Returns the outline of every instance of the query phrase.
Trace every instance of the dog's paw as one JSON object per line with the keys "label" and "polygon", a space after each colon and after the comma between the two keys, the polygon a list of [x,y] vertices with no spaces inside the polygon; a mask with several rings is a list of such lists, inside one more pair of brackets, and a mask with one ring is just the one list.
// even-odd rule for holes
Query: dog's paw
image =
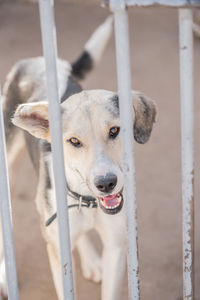
{"label": "dog's paw", "polygon": [[96,257],[95,260],[92,260],[88,255],[87,257],[83,257],[85,258],[81,260],[81,263],[83,275],[85,279],[95,281],[93,282],[97,283],[101,282],[102,278],[102,272],[101,263],[102,265],[101,259],[100,257]]}

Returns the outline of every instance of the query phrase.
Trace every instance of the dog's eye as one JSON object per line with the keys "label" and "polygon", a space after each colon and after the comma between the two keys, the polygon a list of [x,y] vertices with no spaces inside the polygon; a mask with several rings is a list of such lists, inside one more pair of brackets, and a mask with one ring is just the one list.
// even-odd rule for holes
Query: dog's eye
{"label": "dog's eye", "polygon": [[74,137],[70,138],[68,141],[75,147],[81,147],[82,145],[82,144],[79,139],[78,139]]}
{"label": "dog's eye", "polygon": [[109,137],[112,139],[116,138],[119,133],[120,129],[119,127],[112,127],[109,132]]}

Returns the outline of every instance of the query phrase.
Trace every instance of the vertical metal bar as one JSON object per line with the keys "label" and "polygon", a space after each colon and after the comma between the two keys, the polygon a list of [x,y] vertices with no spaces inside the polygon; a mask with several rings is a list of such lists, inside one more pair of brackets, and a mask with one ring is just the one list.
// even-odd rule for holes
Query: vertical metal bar
{"label": "vertical metal bar", "polygon": [[189,9],[179,9],[179,27],[180,49],[180,77],[181,99],[181,123],[182,145],[182,190],[183,212],[183,270],[184,292],[184,299],[190,300],[194,298],[194,270],[193,265],[194,259],[193,255],[194,251],[194,191],[193,193],[194,172],[193,130],[193,61],[193,44],[192,21],[192,11]]}
{"label": "vertical metal bar", "polygon": [[46,64],[47,86],[49,103],[50,127],[52,142],[53,166],[55,183],[57,206],[59,232],[60,246],[63,281],[64,299],[71,300],[74,298],[73,283],[72,268],[71,253],[68,216],[67,195],[66,178],[65,176],[63,150],[62,139],[61,114],[61,108],[58,94],[57,67],[57,56],[56,33],[54,19],[54,6],[52,0],[40,0],[39,4],[40,12],[41,29],[42,33],[43,49]]}
{"label": "vertical metal bar", "polygon": [[10,196],[9,181],[8,176],[6,155],[5,136],[3,116],[2,110],[1,91],[0,89],[0,174],[1,172],[0,181],[0,212],[1,218],[4,249],[5,263],[7,283],[8,287],[8,296],[9,300],[19,300],[18,294],[17,277],[15,260],[14,245],[12,229],[11,205]]}
{"label": "vertical metal bar", "polygon": [[114,4],[110,6],[114,13],[115,27],[116,53],[117,65],[118,85],[120,105],[120,116],[123,151],[123,166],[125,186],[125,191],[128,237],[128,260],[129,294],[131,300],[140,298],[139,287],[139,277],[138,256],[137,233],[136,199],[135,175],[134,152],[133,125],[133,110],[131,96],[131,78],[130,63],[129,40],[128,17],[124,5],[116,6]]}

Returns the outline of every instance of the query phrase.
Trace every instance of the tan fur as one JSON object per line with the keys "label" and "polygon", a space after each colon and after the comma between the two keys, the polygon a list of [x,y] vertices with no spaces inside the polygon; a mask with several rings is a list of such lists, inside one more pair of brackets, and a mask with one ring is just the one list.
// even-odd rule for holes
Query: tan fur
{"label": "tan fur", "polygon": [[[94,179],[98,176],[105,176],[111,172],[117,176],[117,182],[111,194],[118,194],[123,190],[124,182],[121,159],[121,140],[120,135],[112,140],[109,135],[111,128],[120,126],[119,113],[116,93],[103,90],[93,90],[79,93],[72,96],[62,103],[63,146],[67,181],[70,189],[81,195],[89,195],[98,199],[102,194],[97,187]],[[125,274],[127,243],[125,210],[124,206],[117,214],[111,216],[103,212],[100,207],[94,209],[82,208],[80,212],[75,208],[69,210],[69,219],[72,250],[77,246],[79,250],[84,277],[98,282],[102,280],[102,300],[115,300],[120,299],[120,287]],[[41,218],[41,226],[44,237],[47,243],[47,248],[52,272],[59,300],[63,300],[61,274],[59,258],[59,248],[57,219],[49,226],[45,227],[45,222],[56,210],[55,188],[54,184],[51,153],[41,152],[37,195],[36,200],[37,208]],[[47,101],[20,104],[13,117],[13,123],[37,138],[45,139],[50,142],[48,107]],[[133,111],[135,111],[134,134],[137,141],[142,144],[149,139],[156,114],[156,108],[154,102],[139,92],[133,92]],[[94,247],[87,237],[87,232],[94,228],[102,240],[104,249],[102,259],[96,252]],[[46,185],[47,167],[51,181],[51,186],[48,190]],[[80,141],[81,147],[76,147],[70,142],[73,137]],[[74,204],[78,202],[68,195],[68,204]]]}
{"label": "tan fur", "polygon": [[[43,57],[35,57],[37,58],[24,59],[16,63],[11,70],[7,78],[3,91],[3,100],[4,116],[7,144],[9,150],[11,154],[16,155],[21,151],[19,147],[14,150],[13,142],[17,132],[17,126],[29,132],[24,133],[27,148],[38,176],[38,185],[36,199],[37,209],[40,215],[41,225],[43,235],[47,243],[48,252],[57,293],[60,300],[63,299],[62,290],[62,284],[59,259],[59,251],[57,219],[47,228],[45,225],[46,220],[56,212],[55,189],[53,176],[52,159],[50,146],[47,142],[51,142],[50,135],[47,100],[46,77],[46,72],[45,61]],[[106,20],[95,32],[86,44],[84,49],[81,54],[72,64],[58,58],[57,61],[58,83],[58,96],[60,101],[63,102],[72,95],[80,92],[82,89],[78,81],[84,78],[86,74],[92,70],[103,53],[112,31],[112,17]],[[102,212],[98,213],[98,209],[82,209],[79,213],[76,208],[69,211],[70,223],[71,242],[73,250],[82,233],[84,235],[87,231],[101,223],[98,219]],[[74,191],[79,192],[85,191],[89,196],[91,191],[88,188],[88,179],[82,178],[85,173],[81,174],[82,170],[74,168],[74,164],[77,159],[81,165],[83,163],[73,151],[71,151],[74,161],[69,167],[70,186],[79,186],[82,188]],[[0,300],[7,295],[7,288],[4,264],[5,261],[2,252],[2,245],[0,245]],[[99,262],[90,264],[82,262],[84,270],[83,274],[90,274],[89,279],[100,278],[99,267]],[[86,255],[84,253],[84,249],[87,242],[84,237],[80,240],[79,244],[82,249],[82,261]],[[66,141],[66,136],[70,132],[65,132],[63,136],[63,143],[65,151],[69,151],[69,141]],[[76,116],[75,108],[72,103],[71,117]],[[72,197],[68,197],[68,203],[78,203]],[[91,124],[87,123],[87,128],[89,133]],[[16,158],[12,158],[9,162],[13,163]],[[87,176],[89,176],[89,168],[93,166],[88,166]],[[95,250],[91,252],[93,258],[98,256],[93,255]],[[18,107],[13,118],[13,111]],[[81,126],[84,132],[84,121]],[[65,126],[65,122],[63,118],[63,129]],[[92,140],[88,139],[87,142],[90,144]],[[111,162],[110,167],[115,166]],[[95,275],[98,268],[98,276]],[[66,110],[62,116],[66,115]],[[10,121],[12,117],[13,125]],[[70,122],[73,123],[73,117]],[[79,119],[77,125],[81,122]],[[87,254],[90,258],[90,253]],[[85,247],[88,249],[92,247]]]}
{"label": "tan fur", "polygon": [[[117,96],[115,93],[102,90],[93,90],[91,91],[85,91],[72,96],[66,101],[62,105],[63,143],[65,166],[68,184],[72,190],[77,192],[82,195],[90,195],[96,198],[102,196],[94,184],[95,175],[104,175],[110,172],[116,173],[118,180],[117,185],[112,193],[117,193],[123,189],[123,178],[121,162],[121,141],[120,137],[113,140],[109,139],[109,131],[111,127],[120,127],[119,114],[116,102],[112,99]],[[102,300],[116,300],[120,298],[119,287],[125,271],[126,253],[126,239],[125,212],[123,207],[121,211],[114,216],[106,215],[100,208],[94,209],[81,209],[81,213],[76,209],[69,210],[70,229],[72,249],[77,245],[81,256],[81,262],[85,277],[99,282],[103,277],[102,288]],[[56,211],[56,205],[54,195],[54,185],[51,156],[40,160],[40,173],[38,189],[36,200],[38,210],[40,214],[43,235],[47,243],[47,248],[54,280],[59,298],[61,300],[63,299],[59,262],[59,250],[57,220],[48,227],[44,227],[45,221]],[[14,115],[13,122],[16,125],[26,130],[36,137],[46,139],[49,143],[50,139],[48,124],[48,106],[46,102],[21,104]],[[134,135],[136,140],[141,143],[146,142],[149,138],[156,115],[156,108],[154,102],[139,92],[133,92],[133,109],[135,112]],[[104,245],[104,252],[102,260],[96,253],[86,234],[92,228],[96,230],[100,236]],[[45,194],[45,163],[48,163],[52,185],[47,200],[51,202],[50,206],[46,203]],[[75,138],[79,140],[81,144],[80,148],[75,147],[70,143],[71,138]],[[68,197],[69,204],[75,203],[72,197]]]}

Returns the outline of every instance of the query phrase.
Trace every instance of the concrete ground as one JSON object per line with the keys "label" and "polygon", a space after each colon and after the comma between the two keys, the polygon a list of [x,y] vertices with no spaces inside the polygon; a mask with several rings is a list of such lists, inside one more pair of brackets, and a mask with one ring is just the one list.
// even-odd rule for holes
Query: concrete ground
{"label": "concrete ground", "polygon": [[[157,102],[159,113],[158,121],[154,128],[151,140],[145,145],[136,145],[136,167],[139,238],[141,300],[182,300],[182,251],[181,236],[182,232],[181,205],[180,111],[179,98],[178,16],[177,9],[149,8],[136,8],[129,11],[130,23],[132,83],[133,88],[144,92]],[[23,154],[18,160],[15,169],[15,174],[12,184],[12,197],[14,221],[15,241],[20,294],[20,300],[54,300],[56,296],[51,276],[44,242],[39,229],[39,220],[34,203],[34,198],[36,187],[36,177],[27,155]],[[17,60],[42,54],[38,9],[36,4],[21,4],[9,1],[0,3],[0,83],[4,83],[6,75],[11,67]],[[108,10],[81,0],[77,3],[56,3],[56,18],[59,56],[70,61],[74,60],[79,54],[85,42],[93,31],[105,18],[109,14]],[[200,206],[199,202],[200,188],[199,182],[200,176],[199,168],[200,164],[200,103],[199,99],[200,91],[199,79],[200,75],[200,40],[195,40],[195,120],[195,206],[196,228],[195,265],[196,299],[200,299],[200,231],[199,216]],[[85,89],[101,88],[111,90],[117,90],[114,40],[113,37],[100,64],[87,78],[82,84]],[[83,300],[100,299],[100,285],[85,281],[81,274],[78,259],[76,265],[78,276],[78,299]],[[125,278],[121,299],[128,300],[126,279]]]}

